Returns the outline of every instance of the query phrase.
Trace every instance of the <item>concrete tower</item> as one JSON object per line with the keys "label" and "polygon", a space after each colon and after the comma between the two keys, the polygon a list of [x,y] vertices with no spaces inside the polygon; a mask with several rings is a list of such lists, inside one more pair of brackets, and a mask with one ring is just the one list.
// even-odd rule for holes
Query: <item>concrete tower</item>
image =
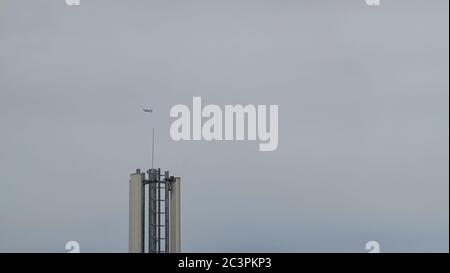
{"label": "concrete tower", "polygon": [[[181,250],[181,236],[180,229],[181,211],[180,200],[181,194],[180,181],[180,177],[169,176],[168,170],[162,176],[160,169],[151,169],[147,170],[148,176],[147,180],[144,174],[138,169],[136,172],[130,175],[129,196],[129,253],[142,253],[146,252],[145,238],[147,229],[147,238],[148,242],[147,247],[147,252],[152,253],[179,253]],[[145,224],[145,216],[148,215],[148,225],[146,230]],[[146,202],[145,197],[146,187],[148,192],[148,201]]]}

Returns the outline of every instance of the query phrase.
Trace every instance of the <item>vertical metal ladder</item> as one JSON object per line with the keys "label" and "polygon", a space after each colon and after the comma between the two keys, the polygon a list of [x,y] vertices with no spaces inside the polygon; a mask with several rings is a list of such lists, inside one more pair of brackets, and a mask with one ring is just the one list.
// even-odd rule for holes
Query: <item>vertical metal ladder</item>
{"label": "vertical metal ladder", "polygon": [[169,212],[169,191],[173,178],[169,177],[169,173],[167,170],[162,177],[161,170],[159,169],[148,169],[149,179],[147,182],[149,186],[148,217],[149,226],[148,247],[150,253],[169,253],[169,221],[170,217]]}

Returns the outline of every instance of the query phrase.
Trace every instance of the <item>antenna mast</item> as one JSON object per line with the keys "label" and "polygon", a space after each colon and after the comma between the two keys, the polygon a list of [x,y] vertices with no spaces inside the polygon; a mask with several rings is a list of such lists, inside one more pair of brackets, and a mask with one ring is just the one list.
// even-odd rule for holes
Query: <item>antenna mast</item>
{"label": "antenna mast", "polygon": [[153,170],[154,166],[154,133],[155,131],[153,126],[152,131],[152,153],[151,157],[152,161],[151,167]]}

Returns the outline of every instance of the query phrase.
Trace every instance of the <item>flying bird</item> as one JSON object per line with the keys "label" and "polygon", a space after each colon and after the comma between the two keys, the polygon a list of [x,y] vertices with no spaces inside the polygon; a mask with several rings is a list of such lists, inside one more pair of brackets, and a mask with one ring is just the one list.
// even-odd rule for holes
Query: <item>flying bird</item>
{"label": "flying bird", "polygon": [[150,113],[153,112],[153,109],[145,109],[144,107],[143,111],[146,112]]}

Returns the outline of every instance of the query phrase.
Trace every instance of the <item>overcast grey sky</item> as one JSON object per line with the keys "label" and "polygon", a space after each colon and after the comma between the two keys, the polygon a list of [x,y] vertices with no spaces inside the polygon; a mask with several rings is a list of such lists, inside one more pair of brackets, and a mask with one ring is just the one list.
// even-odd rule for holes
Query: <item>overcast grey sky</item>
{"label": "overcast grey sky", "polygon": [[[81,0],[80,7],[67,7],[63,0],[0,0],[0,251],[63,252],[66,241],[78,240],[82,252],[126,252],[128,248],[128,178],[135,168],[149,168],[151,126],[157,127],[156,165],[182,177],[182,250],[187,251],[313,251],[362,252],[368,240],[379,240],[382,251],[449,251],[449,87],[448,0],[385,0],[380,7],[368,7],[363,0],[285,1],[169,1]],[[258,152],[258,142],[173,142],[169,135],[169,109],[176,104],[192,104],[192,96],[202,96],[204,104],[279,104],[279,146],[275,152]],[[155,109],[152,119],[141,111],[146,105]]]}

